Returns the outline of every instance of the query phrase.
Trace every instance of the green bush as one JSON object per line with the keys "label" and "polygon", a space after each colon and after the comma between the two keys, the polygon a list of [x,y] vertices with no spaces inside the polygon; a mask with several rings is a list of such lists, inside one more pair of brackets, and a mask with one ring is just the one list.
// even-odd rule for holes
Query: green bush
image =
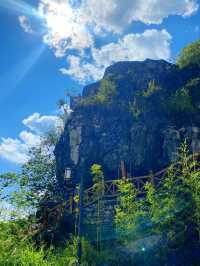
{"label": "green bush", "polygon": [[36,248],[32,240],[32,235],[26,222],[27,221],[16,221],[0,222],[0,266],[61,266],[76,265],[77,257],[77,239],[73,238],[68,244],[67,242],[66,248],[59,249],[47,248],[41,246]]}
{"label": "green bush", "polygon": [[174,93],[170,98],[168,102],[169,106],[170,109],[174,111],[179,113],[181,112],[188,113],[192,114],[195,110],[189,91],[187,88],[182,88]]}
{"label": "green bush", "polygon": [[67,243],[65,248],[61,247],[56,249],[52,247],[48,248],[44,246],[36,247],[32,239],[32,235],[30,231],[29,227],[26,221],[16,221],[0,222],[0,266],[74,266],[78,265],[83,266],[94,266],[101,265],[107,261],[112,260],[112,252],[109,250],[103,250],[100,252],[90,245],[88,241],[82,239],[82,253],[81,264],[78,264],[77,251],[78,246],[78,242],[76,237],[72,237]]}
{"label": "green bush", "polygon": [[117,90],[116,92],[116,86],[114,82],[109,79],[103,79],[101,82],[100,90],[98,92],[96,96],[98,101],[102,103],[106,104],[110,103],[113,99],[113,98],[116,94]]}
{"label": "green bush", "polygon": [[117,91],[115,83],[110,78],[106,78],[101,81],[100,87],[96,95],[91,96],[84,98],[83,98],[79,101],[78,106],[87,106],[100,104],[101,105],[109,105],[114,99],[117,94]]}
{"label": "green bush", "polygon": [[161,89],[160,87],[156,85],[156,84],[154,80],[149,82],[147,90],[143,91],[142,96],[146,98],[150,97],[152,95]]}
{"label": "green bush", "polygon": [[49,262],[45,259],[44,259],[46,255],[44,249],[40,248],[42,249],[36,251],[32,246],[25,246],[24,248],[20,250],[19,255],[18,264],[22,266],[45,266],[54,265],[50,262]]}

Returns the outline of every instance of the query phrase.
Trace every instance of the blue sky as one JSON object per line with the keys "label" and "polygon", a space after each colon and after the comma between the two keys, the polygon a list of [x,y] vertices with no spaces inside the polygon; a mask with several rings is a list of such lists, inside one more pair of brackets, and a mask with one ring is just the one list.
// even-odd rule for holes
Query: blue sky
{"label": "blue sky", "polygon": [[177,55],[184,46],[200,38],[200,12],[198,7],[199,1],[193,0],[168,0],[166,4],[160,0],[153,1],[135,0],[126,0],[122,1],[116,0],[84,0],[80,1],[66,0],[23,0],[0,0],[0,34],[1,38],[0,47],[1,62],[0,79],[0,173],[20,169],[20,165],[28,159],[27,151],[30,146],[36,144],[44,132],[56,127],[57,120],[56,115],[56,102],[63,97],[65,90],[80,91],[84,85],[101,78],[106,67],[114,62],[124,60],[142,60],[146,58],[158,59],[162,58],[173,62]]}

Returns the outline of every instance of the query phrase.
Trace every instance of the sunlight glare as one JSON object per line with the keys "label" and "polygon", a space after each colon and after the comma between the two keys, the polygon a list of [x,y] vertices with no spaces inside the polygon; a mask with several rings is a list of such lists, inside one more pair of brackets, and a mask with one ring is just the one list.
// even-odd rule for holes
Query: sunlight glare
{"label": "sunlight glare", "polygon": [[66,2],[65,4],[59,3],[52,3],[50,7],[49,5],[46,9],[42,5],[39,10],[41,17],[43,17],[46,23],[46,26],[50,34],[57,35],[58,35],[58,37],[62,39],[70,37],[73,32],[75,27],[77,26],[75,22],[75,15],[72,8],[69,3]]}

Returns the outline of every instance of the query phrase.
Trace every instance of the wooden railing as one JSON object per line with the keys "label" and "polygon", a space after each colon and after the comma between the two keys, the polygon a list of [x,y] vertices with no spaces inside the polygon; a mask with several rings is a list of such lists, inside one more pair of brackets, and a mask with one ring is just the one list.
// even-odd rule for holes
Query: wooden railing
{"label": "wooden railing", "polygon": [[[144,195],[145,193],[145,183],[150,182],[157,186],[162,182],[162,177],[166,175],[166,174],[169,169],[169,167],[165,168],[155,173],[150,173],[149,175],[143,176],[134,177],[130,178],[126,178],[127,181],[133,182],[135,186],[138,191],[138,195]],[[103,198],[107,199],[116,197],[120,194],[119,193],[117,182],[118,180],[106,180],[108,181],[104,181],[104,191]],[[92,204],[98,200],[98,198],[92,186],[84,191],[84,207],[86,207]],[[200,152],[188,156],[188,160],[200,161]],[[178,167],[180,164],[180,162],[173,163],[170,167]]]}
{"label": "wooden railing", "polygon": [[[138,191],[138,195],[142,195],[145,194],[145,185],[148,181],[154,184],[158,184],[160,182],[161,178],[166,172],[169,169],[167,168],[164,169],[154,174],[153,173],[149,175],[136,177],[128,178],[125,179],[128,181],[133,182],[135,186]],[[118,185],[117,181],[120,181],[118,180],[107,180],[105,181],[104,182],[104,192],[102,196],[102,197],[106,199],[112,198],[116,198],[119,194]],[[98,198],[92,186],[84,191],[84,207],[86,207],[92,204],[98,200]]]}
{"label": "wooden railing", "polygon": [[[126,178],[127,181],[133,182],[135,186],[138,191],[138,195],[145,195],[145,183],[150,182],[157,186],[162,182],[162,179],[166,174],[169,169],[169,167],[166,168],[161,170],[155,173],[150,173],[149,175],[129,178]],[[108,180],[104,181],[104,193],[102,194],[102,198],[106,200],[115,199],[119,194],[118,185],[117,181],[119,181],[119,179],[117,180]],[[66,211],[70,214],[74,214],[75,210],[77,210],[78,206],[76,208],[76,205],[73,200],[73,195],[71,195],[68,200],[60,204],[59,204],[52,209],[47,210],[48,214],[47,216],[53,212],[56,213],[58,212],[62,214]],[[83,208],[85,208],[95,203],[99,198],[96,193],[93,187],[93,186],[83,191]],[[200,153],[196,153],[189,156],[188,159],[200,162]],[[180,166],[180,162],[177,162],[171,165],[178,168]],[[200,167],[198,166],[198,170],[200,170]]]}

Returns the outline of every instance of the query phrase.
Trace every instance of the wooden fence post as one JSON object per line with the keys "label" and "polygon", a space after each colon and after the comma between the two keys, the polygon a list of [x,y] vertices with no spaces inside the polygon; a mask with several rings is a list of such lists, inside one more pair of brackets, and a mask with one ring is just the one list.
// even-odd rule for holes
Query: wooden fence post
{"label": "wooden fence post", "polygon": [[84,192],[83,177],[81,176],[80,188],[79,193],[79,213],[78,230],[78,245],[77,254],[79,262],[79,263],[81,262],[82,250],[81,241],[83,230],[83,220],[82,222],[83,218],[83,199],[84,201],[83,196]]}

